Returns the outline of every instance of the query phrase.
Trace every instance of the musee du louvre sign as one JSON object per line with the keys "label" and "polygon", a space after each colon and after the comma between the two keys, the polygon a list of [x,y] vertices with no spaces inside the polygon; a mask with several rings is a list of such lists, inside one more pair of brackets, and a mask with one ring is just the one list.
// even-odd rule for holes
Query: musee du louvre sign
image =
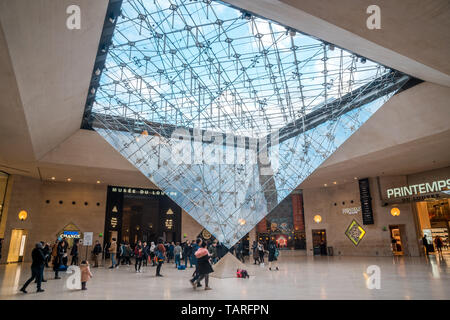
{"label": "musee du louvre sign", "polygon": [[159,190],[155,190],[130,188],[116,187],[112,187],[111,190],[112,192],[125,193],[131,194],[150,195],[162,196],[166,195],[175,196],[177,195],[177,193],[172,191],[167,193],[164,192]]}
{"label": "musee du louvre sign", "polygon": [[404,201],[413,200],[420,200],[420,198],[435,197],[440,197],[439,193],[450,189],[450,178],[445,180],[438,180],[436,181],[417,184],[399,187],[387,189],[386,191],[387,199],[393,200],[400,199]]}

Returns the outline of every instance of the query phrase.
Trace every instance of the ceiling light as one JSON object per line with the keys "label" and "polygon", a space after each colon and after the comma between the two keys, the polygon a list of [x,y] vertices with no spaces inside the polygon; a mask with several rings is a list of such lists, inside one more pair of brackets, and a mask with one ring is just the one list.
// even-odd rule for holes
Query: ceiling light
{"label": "ceiling light", "polygon": [[51,180],[55,180],[55,177],[51,177]]}
{"label": "ceiling light", "polygon": [[328,46],[330,51],[334,51],[335,48],[334,44],[329,44],[329,46]]}
{"label": "ceiling light", "polygon": [[361,56],[360,62],[363,64],[367,63],[366,62],[366,58],[362,57]]}
{"label": "ceiling light", "polygon": [[338,183],[335,181],[332,183],[336,185]]}
{"label": "ceiling light", "polygon": [[328,184],[324,184],[325,188],[327,185]]}
{"label": "ceiling light", "polygon": [[97,184],[100,184],[102,182],[99,180],[97,180]]}
{"label": "ceiling light", "polygon": [[95,75],[97,75],[97,76],[101,74],[101,72],[100,68],[97,68],[95,71]]}
{"label": "ceiling light", "polygon": [[93,86],[90,91],[92,93],[90,94],[95,94],[96,90]]}
{"label": "ceiling light", "polygon": [[67,181],[70,182],[71,180],[71,178],[67,178]]}
{"label": "ceiling light", "polygon": [[355,177],[354,176],[354,180],[357,180],[359,178]]}

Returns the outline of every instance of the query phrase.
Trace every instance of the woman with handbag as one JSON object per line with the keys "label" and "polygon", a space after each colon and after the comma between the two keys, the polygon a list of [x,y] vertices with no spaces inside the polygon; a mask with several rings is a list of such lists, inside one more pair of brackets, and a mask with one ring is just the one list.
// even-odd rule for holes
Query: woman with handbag
{"label": "woman with handbag", "polygon": [[166,259],[166,250],[163,244],[162,240],[159,240],[155,252],[155,258],[157,262],[156,276],[158,277],[162,277],[162,275],[160,273],[162,265],[163,264],[165,259]]}
{"label": "woman with handbag", "polygon": [[213,288],[209,287],[209,273],[215,272],[214,271],[210,263],[210,255],[207,249],[206,250],[207,244],[204,240],[200,246],[200,247],[195,253],[195,255],[197,259],[197,271],[199,275],[198,279],[194,282],[193,281],[192,285],[195,290],[202,280],[205,279],[205,290],[210,290]]}

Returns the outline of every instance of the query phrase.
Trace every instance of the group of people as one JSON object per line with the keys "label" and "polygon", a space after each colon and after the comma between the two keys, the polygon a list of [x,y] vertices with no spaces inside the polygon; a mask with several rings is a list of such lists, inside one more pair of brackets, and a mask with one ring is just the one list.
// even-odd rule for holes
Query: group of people
{"label": "group of people", "polygon": [[[229,251],[226,247],[216,241],[207,241],[200,238],[182,243],[176,242],[164,242],[161,238],[157,244],[138,241],[133,248],[126,242],[122,242],[118,247],[116,239],[112,238],[111,242],[106,248],[111,258],[111,269],[117,268],[121,265],[131,265],[131,257],[135,258],[135,272],[140,274],[142,266],[148,266],[149,262],[152,266],[156,266],[156,277],[162,277],[161,270],[164,262],[173,262],[176,268],[180,269],[184,262],[183,269],[188,267],[195,268],[190,282],[194,289],[202,286],[201,281],[205,281],[205,290],[210,290],[209,281],[209,275],[213,270],[212,266]],[[31,276],[22,287],[20,291],[27,294],[26,287],[34,280],[37,284],[37,292],[43,292],[42,282],[47,282],[44,278],[44,270],[52,260],[55,279],[61,279],[58,272],[67,270],[69,254],[71,258],[71,265],[79,265],[79,241],[75,239],[69,253],[69,244],[66,238],[57,239],[52,246],[48,243],[38,242],[32,252]],[[83,260],[80,265],[82,290],[87,290],[86,283],[93,276],[90,270],[90,266],[88,260]],[[255,264],[264,263],[265,248],[263,243],[254,241],[252,247]],[[278,250],[274,243],[270,242],[268,248],[269,270],[272,270],[272,264],[277,262]],[[99,257],[102,253],[102,247],[97,239],[92,252],[92,258],[94,262],[94,268],[98,267]],[[243,242],[240,241],[229,250],[239,259],[244,262],[243,247]],[[278,270],[278,265],[273,266]]]}
{"label": "group of people", "polygon": [[[444,246],[444,242],[440,236],[436,236],[434,240],[434,247],[435,247],[439,255],[441,256],[443,255],[442,250],[442,249]],[[433,245],[432,243],[429,243],[429,242],[425,234],[424,234],[422,238],[422,243],[425,249],[427,255],[434,250]]]}
{"label": "group of people", "polygon": [[268,253],[269,270],[273,270],[272,269],[273,266],[277,271],[279,270],[277,261],[278,261],[279,252],[277,247],[275,243],[273,241],[269,241],[267,252],[262,241],[256,242],[258,241],[253,241],[252,248],[252,255],[254,260],[254,264],[263,265],[265,261],[264,258],[266,252]]}
{"label": "group of people", "polygon": [[[57,239],[52,246],[48,243],[43,242],[43,241],[36,243],[35,247],[32,251],[31,277],[27,280],[21,288],[20,292],[27,293],[26,289],[33,280],[37,283],[37,292],[45,292],[42,288],[42,282],[48,282],[44,278],[44,271],[45,267],[49,267],[48,263],[52,261],[54,271],[55,275],[54,279],[62,279],[59,276],[59,272],[67,269],[68,259],[68,254],[67,254],[69,245],[67,240],[65,238],[61,239]],[[87,290],[86,283],[92,276],[89,264],[87,260],[83,260],[80,265],[82,290]],[[70,252],[71,257],[72,255],[71,265],[78,265],[78,252],[79,241],[75,240]],[[96,245],[99,245],[98,240]]]}

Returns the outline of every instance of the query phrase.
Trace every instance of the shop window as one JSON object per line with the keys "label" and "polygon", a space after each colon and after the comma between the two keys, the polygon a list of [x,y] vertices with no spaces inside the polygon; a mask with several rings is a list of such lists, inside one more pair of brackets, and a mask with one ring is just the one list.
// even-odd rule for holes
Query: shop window
{"label": "shop window", "polygon": [[299,196],[298,194],[296,195],[290,195],[285,199],[270,213],[264,218],[266,225],[258,228],[257,237],[258,240],[263,242],[263,243],[267,249],[270,240],[275,242],[276,246],[281,249],[306,250],[306,238],[305,234],[304,223],[298,220],[294,221],[294,219],[299,219],[304,222],[303,211],[300,205],[298,209],[297,207],[298,215],[294,214],[294,208],[298,201],[292,198]]}

